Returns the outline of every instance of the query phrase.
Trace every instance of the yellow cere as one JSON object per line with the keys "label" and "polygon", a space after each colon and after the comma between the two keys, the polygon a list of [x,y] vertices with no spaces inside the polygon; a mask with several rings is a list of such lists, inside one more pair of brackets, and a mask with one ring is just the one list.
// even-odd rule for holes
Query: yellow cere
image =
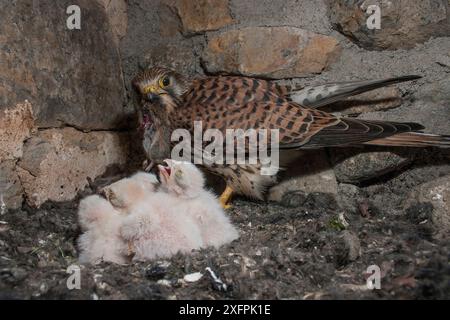
{"label": "yellow cere", "polygon": [[153,93],[157,92],[159,90],[155,87],[157,86],[151,85],[144,87],[143,92],[144,94]]}

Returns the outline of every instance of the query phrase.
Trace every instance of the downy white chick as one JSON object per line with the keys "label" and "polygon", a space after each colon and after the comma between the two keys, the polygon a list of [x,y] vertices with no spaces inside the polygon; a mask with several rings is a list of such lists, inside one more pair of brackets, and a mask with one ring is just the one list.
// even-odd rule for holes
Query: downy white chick
{"label": "downy white chick", "polygon": [[80,253],[79,261],[82,263],[90,263],[94,264],[103,261],[108,261],[120,264],[126,264],[130,259],[130,246],[120,235],[119,231],[125,217],[132,212],[132,208],[155,191],[155,186],[158,182],[157,178],[151,174],[140,172],[130,177],[116,182],[104,188],[102,192],[106,195],[107,200],[97,195],[90,196],[84,199],[80,202],[78,214],[79,222],[83,232],[78,241]]}
{"label": "downy white chick", "polygon": [[185,253],[195,249],[211,246],[217,247],[237,239],[238,233],[224,213],[216,197],[211,192],[204,190],[204,178],[200,170],[190,163],[171,160],[166,160],[167,166],[158,166],[160,174],[161,189],[143,202],[126,218],[121,229],[121,236],[127,241],[132,242],[135,255],[133,260],[147,260],[157,258],[169,257],[179,252]]}
{"label": "downy white chick", "polygon": [[159,166],[161,184],[163,189],[169,194],[173,196],[177,199],[176,205],[173,209],[182,213],[187,216],[191,217],[199,226],[203,242],[203,247],[213,246],[217,248],[238,238],[238,233],[225,214],[218,200],[214,194],[204,189],[205,183],[205,179],[201,171],[193,164],[189,162],[170,160],[165,160],[167,166]]}
{"label": "downy white chick", "polygon": [[212,192],[205,190],[205,179],[201,171],[193,163],[171,160],[166,160],[167,167],[159,166],[162,186],[168,193],[176,196],[179,200],[177,209],[194,219],[199,225],[204,247],[212,246],[217,248],[238,238],[238,233],[235,227],[231,223],[224,211],[217,198]]}
{"label": "downy white chick", "polygon": [[120,236],[119,231],[123,217],[107,200],[97,195],[93,195],[85,198],[79,203],[78,218],[83,233],[78,240],[78,246],[80,251],[79,262],[85,264],[89,263],[94,264],[104,261],[108,261],[120,264],[125,264],[128,260],[128,246]]}
{"label": "downy white chick", "polygon": [[167,258],[179,252],[183,253],[187,253],[194,249],[199,249],[203,244],[199,226],[195,221],[181,211],[172,210],[176,204],[176,200],[169,194],[162,192],[157,192],[145,201],[141,202],[139,206],[134,207],[133,212],[125,218],[120,231],[121,237],[127,242],[132,244],[132,250],[134,255],[133,260],[142,261],[158,258]]}
{"label": "downy white chick", "polygon": [[155,192],[156,186],[159,182],[156,176],[152,174],[144,172],[139,172],[128,178],[122,179],[102,189],[102,191],[106,198],[112,205],[118,209],[126,211],[131,211],[134,206],[135,206]]}

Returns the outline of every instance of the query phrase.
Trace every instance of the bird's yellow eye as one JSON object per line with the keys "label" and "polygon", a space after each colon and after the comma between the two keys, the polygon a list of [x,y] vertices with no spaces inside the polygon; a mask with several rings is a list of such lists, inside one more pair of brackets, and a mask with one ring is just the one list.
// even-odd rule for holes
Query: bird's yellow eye
{"label": "bird's yellow eye", "polygon": [[170,78],[166,76],[165,76],[159,79],[159,86],[162,88],[166,87],[170,85]]}
{"label": "bird's yellow eye", "polygon": [[181,178],[183,176],[183,172],[181,170],[177,170],[175,173],[176,178]]}

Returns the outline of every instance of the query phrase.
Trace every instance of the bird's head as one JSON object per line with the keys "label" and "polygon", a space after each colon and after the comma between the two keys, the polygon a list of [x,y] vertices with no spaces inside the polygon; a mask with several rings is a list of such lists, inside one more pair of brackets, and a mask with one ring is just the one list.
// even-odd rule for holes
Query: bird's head
{"label": "bird's head", "polygon": [[170,112],[175,110],[182,96],[187,90],[187,82],[184,77],[172,70],[161,67],[153,67],[143,71],[133,79],[132,83],[140,98],[141,104],[144,108],[153,108],[154,112],[157,113]]}
{"label": "bird's head", "polygon": [[141,172],[139,172],[129,178],[122,179],[110,185],[103,188],[101,192],[110,203],[117,209],[122,209],[126,211],[132,207],[137,203],[148,197],[148,195],[155,191],[158,181],[156,177],[152,174]]}
{"label": "bird's head", "polygon": [[189,162],[166,159],[164,161],[166,165],[159,165],[158,168],[162,187],[168,192],[184,198],[194,198],[198,196],[203,189],[205,183],[203,175],[199,169],[193,164]]}

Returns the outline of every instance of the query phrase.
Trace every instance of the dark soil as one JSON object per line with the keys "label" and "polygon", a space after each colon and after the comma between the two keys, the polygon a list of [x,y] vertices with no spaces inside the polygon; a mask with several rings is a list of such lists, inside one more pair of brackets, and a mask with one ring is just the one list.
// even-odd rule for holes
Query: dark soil
{"label": "dark soil", "polygon": [[[431,209],[425,205],[412,207],[399,216],[363,204],[359,213],[345,215],[348,227],[339,219],[336,204],[329,197],[319,194],[307,198],[302,207],[290,208],[273,204],[257,203],[237,199],[229,215],[240,230],[240,239],[218,250],[210,249],[193,252],[189,255],[177,255],[171,259],[123,266],[108,263],[81,267],[81,290],[68,290],[66,267],[77,263],[76,239],[79,234],[76,218],[77,201],[61,204],[47,204],[39,210],[26,209],[11,211],[0,217],[0,290],[0,298],[25,299],[384,299],[439,299],[450,298],[449,239],[435,240],[433,226],[425,219]],[[376,264],[382,269],[381,290],[368,290],[366,285],[367,267]],[[200,271],[204,275],[198,282],[188,283],[183,280],[184,275]],[[215,282],[204,269],[209,266],[226,285],[227,289]]]}

